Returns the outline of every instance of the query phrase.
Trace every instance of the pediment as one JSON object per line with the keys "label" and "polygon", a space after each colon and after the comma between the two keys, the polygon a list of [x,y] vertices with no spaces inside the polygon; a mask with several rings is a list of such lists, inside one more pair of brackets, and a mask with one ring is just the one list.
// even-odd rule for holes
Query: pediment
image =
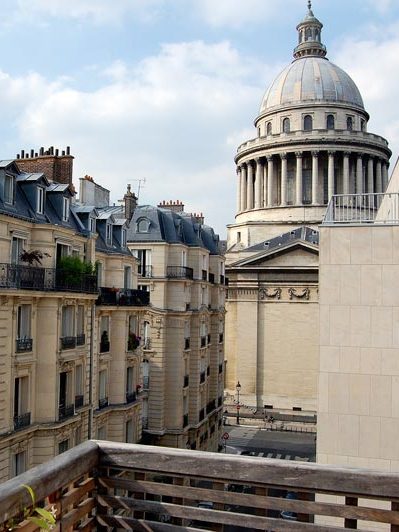
{"label": "pediment", "polygon": [[317,244],[313,244],[306,241],[296,240],[276,248],[248,254],[250,256],[244,257],[245,253],[241,253],[241,258],[237,261],[229,264],[228,268],[248,268],[271,267],[314,266],[318,266],[318,256],[319,250]]}

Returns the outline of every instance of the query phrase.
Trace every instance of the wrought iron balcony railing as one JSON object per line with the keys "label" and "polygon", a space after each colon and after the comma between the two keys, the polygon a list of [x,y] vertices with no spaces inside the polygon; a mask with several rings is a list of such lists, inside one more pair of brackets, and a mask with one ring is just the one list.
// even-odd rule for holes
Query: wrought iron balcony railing
{"label": "wrought iron balcony railing", "polygon": [[31,338],[17,338],[16,341],[16,352],[18,353],[23,352],[27,352],[32,351],[33,347],[33,339]]}
{"label": "wrought iron balcony railing", "polygon": [[60,346],[61,350],[72,349],[76,347],[76,337],[74,336],[65,336],[60,338]]}
{"label": "wrought iron balcony railing", "polygon": [[372,224],[399,224],[399,193],[367,193],[363,194],[349,194],[333,195],[330,200],[323,221],[323,225],[337,224],[341,225],[350,224],[363,224],[367,225]]}
{"label": "wrought iron balcony railing", "polygon": [[200,374],[200,382],[201,384],[205,382],[206,375],[206,371],[202,371]]}
{"label": "wrought iron balcony railing", "polygon": [[79,346],[85,345],[86,340],[85,339],[85,335],[83,332],[82,334],[78,334],[76,337],[76,345]]}
{"label": "wrought iron balcony railing", "polygon": [[104,398],[100,398],[98,402],[99,407],[97,408],[102,409],[108,406],[109,405],[108,398],[109,397],[102,397]]}
{"label": "wrought iron balcony railing", "polygon": [[[356,529],[396,529],[398,524],[397,505],[399,473],[340,467],[254,457],[118,443],[89,441],[71,449],[49,461],[0,485],[0,529],[7,530],[11,522],[22,531],[33,530],[34,524],[24,520],[24,509],[32,508],[32,500],[24,485],[28,485],[35,492],[36,506],[56,507],[56,530],[83,530],[90,532],[102,529],[117,530],[185,530],[201,528],[211,530],[243,528],[247,530],[299,531],[303,532]],[[198,501],[209,501],[205,509]],[[291,519],[283,519],[284,515],[290,515]]]}
{"label": "wrought iron balcony railing", "polygon": [[144,290],[128,289],[118,288],[100,287],[99,291],[100,293],[96,303],[97,305],[110,306],[145,306],[149,305],[150,299],[150,293]]}
{"label": "wrought iron balcony railing", "polygon": [[14,426],[14,430],[18,430],[25,427],[29,426],[31,423],[31,414],[32,413],[28,412],[27,413],[21,414],[14,416],[13,422]]}
{"label": "wrought iron balcony railing", "polygon": [[132,403],[136,401],[137,399],[137,393],[133,391],[126,393],[126,403]]}
{"label": "wrought iron balcony railing", "polygon": [[188,414],[184,414],[186,415],[183,415],[183,428],[187,427],[189,423],[189,418]]}
{"label": "wrought iron balcony railing", "polygon": [[202,270],[202,279],[203,281],[207,281],[208,279],[208,274],[207,270]]}
{"label": "wrought iron balcony railing", "polygon": [[32,290],[47,291],[64,291],[90,293],[97,293],[97,279],[95,275],[70,273],[70,271],[54,268],[46,268],[30,266],[19,264],[0,263],[0,288],[8,288]]}
{"label": "wrought iron balcony railing", "polygon": [[189,386],[189,375],[187,374],[188,375],[184,375],[184,379],[183,386],[185,388]]}
{"label": "wrought iron balcony railing", "polygon": [[186,350],[190,349],[190,338],[185,338],[184,343],[184,350]]}
{"label": "wrought iron balcony railing", "polygon": [[178,278],[189,279],[193,279],[193,269],[188,267],[182,266],[167,266],[167,277],[170,278]]}
{"label": "wrought iron balcony railing", "polygon": [[82,395],[75,395],[75,408],[79,408],[83,406],[84,404],[84,396]]}
{"label": "wrought iron balcony railing", "polygon": [[74,403],[69,405],[60,405],[59,408],[59,419],[60,421],[68,418],[74,416],[75,412],[75,407]]}
{"label": "wrought iron balcony railing", "polygon": [[105,353],[110,351],[110,342],[107,340],[101,340],[100,343],[100,353]]}
{"label": "wrought iron balcony railing", "polygon": [[152,276],[152,265],[143,266],[140,264],[139,263],[138,271],[138,275],[145,278],[151,278]]}
{"label": "wrought iron balcony railing", "polygon": [[203,407],[199,412],[199,421],[200,421],[204,420],[205,416],[205,410]]}

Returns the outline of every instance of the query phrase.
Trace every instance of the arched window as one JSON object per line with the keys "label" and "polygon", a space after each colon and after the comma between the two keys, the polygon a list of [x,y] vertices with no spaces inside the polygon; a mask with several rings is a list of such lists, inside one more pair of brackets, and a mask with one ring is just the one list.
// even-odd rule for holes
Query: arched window
{"label": "arched window", "polygon": [[271,135],[272,133],[272,124],[273,123],[269,122],[267,124],[267,135]]}
{"label": "arched window", "polygon": [[332,130],[335,129],[335,120],[334,115],[330,115],[332,114],[328,115],[327,116],[327,128],[328,130]]}
{"label": "arched window", "polygon": [[137,232],[142,233],[147,233],[149,230],[150,224],[149,220],[143,218],[137,221]]}
{"label": "arched window", "polygon": [[304,118],[304,131],[312,131],[313,127],[313,121],[312,116],[308,115],[307,114]]}
{"label": "arched window", "polygon": [[347,117],[347,130],[352,131],[353,129],[353,121],[352,117]]}
{"label": "arched window", "polygon": [[290,122],[289,118],[285,118],[283,121],[283,132],[285,133],[289,133],[290,131]]}
{"label": "arched window", "polygon": [[366,129],[366,121],[363,119],[361,119],[361,131],[365,131]]}
{"label": "arched window", "polygon": [[258,132],[258,137],[261,137],[261,128],[259,127],[257,128]]}

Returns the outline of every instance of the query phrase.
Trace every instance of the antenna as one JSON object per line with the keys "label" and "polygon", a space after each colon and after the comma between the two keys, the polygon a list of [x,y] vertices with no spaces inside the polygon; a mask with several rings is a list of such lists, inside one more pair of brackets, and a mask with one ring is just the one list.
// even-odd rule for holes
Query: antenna
{"label": "antenna", "polygon": [[[139,199],[141,189],[145,187],[146,182],[146,178],[141,178],[137,179],[130,179],[128,184],[129,186],[131,182],[136,182],[138,183],[137,192],[137,199]],[[121,199],[117,201],[120,203],[124,203],[122,202],[125,200]]]}

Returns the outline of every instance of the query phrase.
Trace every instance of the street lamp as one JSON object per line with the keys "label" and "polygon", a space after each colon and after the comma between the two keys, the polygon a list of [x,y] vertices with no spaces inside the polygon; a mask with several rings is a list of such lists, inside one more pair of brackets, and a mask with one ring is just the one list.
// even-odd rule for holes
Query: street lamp
{"label": "street lamp", "polygon": [[237,396],[237,411],[236,424],[239,425],[240,423],[240,394],[241,386],[239,381],[238,381],[236,386]]}

